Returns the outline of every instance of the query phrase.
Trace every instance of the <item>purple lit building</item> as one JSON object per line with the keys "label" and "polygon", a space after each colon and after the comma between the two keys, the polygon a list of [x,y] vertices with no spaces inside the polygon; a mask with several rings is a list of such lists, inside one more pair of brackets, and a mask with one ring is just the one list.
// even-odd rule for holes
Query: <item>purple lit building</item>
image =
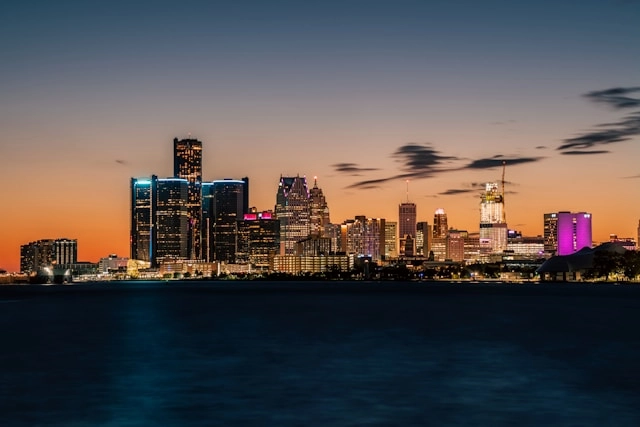
{"label": "purple lit building", "polygon": [[583,248],[592,246],[592,231],[591,214],[583,212],[576,213],[568,212],[558,212],[557,217],[557,242],[558,246],[557,255],[568,255],[577,252]]}

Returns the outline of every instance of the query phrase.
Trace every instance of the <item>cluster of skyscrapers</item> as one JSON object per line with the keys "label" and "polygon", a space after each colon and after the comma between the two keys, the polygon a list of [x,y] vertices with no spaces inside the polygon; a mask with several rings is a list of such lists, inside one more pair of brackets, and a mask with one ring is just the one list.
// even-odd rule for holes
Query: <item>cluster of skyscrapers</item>
{"label": "cluster of skyscrapers", "polygon": [[407,200],[399,205],[398,222],[360,216],[335,224],[331,223],[327,201],[315,178],[311,188],[305,176],[280,177],[273,210],[259,211],[249,206],[249,178],[202,181],[202,142],[192,138],[179,140],[174,140],[174,177],[131,178],[131,258],[148,262],[153,266],[180,260],[189,260],[208,263],[249,264],[254,268],[290,271],[313,261],[305,258],[327,257],[318,262],[325,265],[351,265],[354,258],[366,258],[376,262],[401,258],[422,258],[433,261],[490,261],[505,254],[533,258],[574,252],[585,246],[591,246],[591,214],[562,212],[544,215],[545,235],[528,238],[508,229],[505,216],[504,179],[501,186],[496,182],[487,183],[480,199],[479,231],[474,233],[449,227],[444,209],[435,210],[432,224],[418,221],[417,205]]}
{"label": "cluster of skyscrapers", "polygon": [[[398,221],[358,216],[335,225],[331,222],[327,201],[315,177],[311,188],[305,176],[280,176],[273,209],[259,211],[249,205],[249,178],[203,181],[202,166],[203,143],[193,138],[173,140],[173,177],[162,178],[155,176],[131,179],[130,259],[154,267],[175,263],[198,264],[202,270],[213,272],[218,264],[249,266],[249,270],[282,271],[286,272],[344,270],[352,268],[358,259],[376,262],[392,262],[399,259],[439,262],[482,262],[501,261],[506,257],[535,260],[556,255],[567,255],[592,246],[592,214],[585,212],[556,212],[544,214],[544,234],[528,238],[507,227],[505,209],[504,184],[504,165],[502,185],[496,182],[488,182],[480,196],[479,231],[471,232],[450,227],[444,209],[434,211],[433,222],[418,221],[417,205],[408,199],[398,205]],[[63,238],[38,240],[21,246],[21,272],[32,273],[44,266],[73,266],[87,268],[77,261],[77,240]],[[620,239],[612,234],[612,241],[623,241],[627,248],[636,249],[632,238]],[[108,260],[117,260],[119,270],[126,259],[112,255]]]}

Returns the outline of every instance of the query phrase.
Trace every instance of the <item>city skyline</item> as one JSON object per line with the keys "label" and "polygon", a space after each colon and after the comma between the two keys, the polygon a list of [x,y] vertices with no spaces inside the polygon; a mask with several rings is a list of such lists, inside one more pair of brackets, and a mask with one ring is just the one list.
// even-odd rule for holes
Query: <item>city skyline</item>
{"label": "city skyline", "polygon": [[197,2],[94,5],[73,1],[62,4],[37,3],[8,5],[0,27],[0,50],[10,60],[0,70],[0,124],[3,130],[0,148],[3,209],[0,213],[0,269],[18,270],[20,246],[32,241],[65,237],[78,240],[78,260],[93,261],[112,253],[129,254],[130,178],[155,175],[161,178],[173,176],[172,138],[202,140],[202,181],[247,177],[251,180],[251,205],[260,211],[274,209],[279,176],[317,177],[335,224],[360,215],[398,222],[398,205],[406,199],[406,179],[411,180],[410,201],[417,205],[417,222],[432,222],[435,209],[445,209],[450,227],[478,231],[481,194],[485,183],[500,181],[502,162],[506,162],[505,206],[508,226],[529,235],[543,235],[543,214],[557,211],[590,212],[593,216],[593,241],[605,241],[612,232],[621,237],[637,237],[640,189],[639,155],[640,63],[637,53],[639,3],[627,2],[611,4],[589,1],[574,5],[543,1],[534,3],[486,2],[481,7],[472,2],[325,2],[314,4],[246,2],[242,5]]}

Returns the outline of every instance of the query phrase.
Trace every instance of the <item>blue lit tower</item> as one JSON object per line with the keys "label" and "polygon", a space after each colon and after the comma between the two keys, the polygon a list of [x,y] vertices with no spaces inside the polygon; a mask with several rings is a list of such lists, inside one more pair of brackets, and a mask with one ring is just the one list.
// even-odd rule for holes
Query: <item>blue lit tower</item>
{"label": "blue lit tower", "polygon": [[188,199],[188,183],[187,179],[173,178],[159,179],[155,175],[148,179],[131,178],[131,221],[130,240],[131,258],[151,262],[152,265],[157,265],[164,259],[187,259],[188,251],[188,224],[189,220],[187,203]]}

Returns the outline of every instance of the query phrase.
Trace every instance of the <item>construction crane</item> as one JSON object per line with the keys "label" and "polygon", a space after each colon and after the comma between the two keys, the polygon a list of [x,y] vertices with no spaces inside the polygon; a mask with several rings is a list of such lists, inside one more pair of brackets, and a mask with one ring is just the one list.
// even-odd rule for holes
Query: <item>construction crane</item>
{"label": "construction crane", "polygon": [[506,220],[505,199],[505,177],[506,165],[506,161],[503,160],[502,165],[503,165],[502,174],[501,187],[502,185],[502,192],[501,196],[502,202],[502,222],[506,224]]}

